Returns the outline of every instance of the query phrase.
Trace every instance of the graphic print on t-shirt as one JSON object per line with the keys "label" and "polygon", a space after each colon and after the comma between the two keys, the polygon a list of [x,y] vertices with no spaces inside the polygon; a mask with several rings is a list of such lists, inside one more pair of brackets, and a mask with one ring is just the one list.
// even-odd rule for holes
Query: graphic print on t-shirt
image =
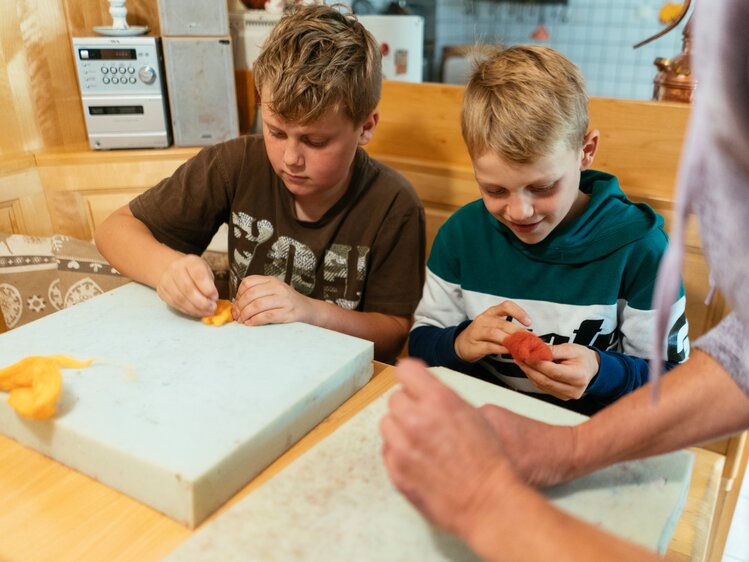
{"label": "graphic print on t-shirt", "polygon": [[[242,279],[253,272],[278,278],[303,295],[319,298],[347,309],[354,310],[359,306],[367,268],[367,260],[370,248],[366,246],[353,246],[332,242],[322,256],[318,256],[304,243],[288,236],[277,236],[274,241],[275,229],[270,221],[257,219],[245,213],[232,213],[234,247],[230,279],[231,293],[235,294]],[[320,262],[323,272],[318,272]]]}

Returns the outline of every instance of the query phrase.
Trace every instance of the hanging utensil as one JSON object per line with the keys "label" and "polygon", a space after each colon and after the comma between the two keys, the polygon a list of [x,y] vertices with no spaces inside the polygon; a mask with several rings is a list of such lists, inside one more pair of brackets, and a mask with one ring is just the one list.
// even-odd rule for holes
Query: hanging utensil
{"label": "hanging utensil", "polygon": [[[654,80],[654,88],[653,99],[657,101],[672,101],[690,103],[696,84],[691,73],[691,32],[692,16],[690,16],[682,33],[683,38],[682,51],[673,58],[657,57],[653,62],[659,71]],[[668,26],[658,33],[634,45],[633,48],[638,48],[664,35],[673,29],[682,21],[690,7],[691,0],[686,0],[680,13]]]}

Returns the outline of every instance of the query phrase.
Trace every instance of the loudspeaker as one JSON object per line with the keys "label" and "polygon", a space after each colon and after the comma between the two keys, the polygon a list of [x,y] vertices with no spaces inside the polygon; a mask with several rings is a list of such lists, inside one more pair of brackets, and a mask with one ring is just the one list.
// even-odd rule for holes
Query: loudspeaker
{"label": "loudspeaker", "polygon": [[234,79],[232,46],[228,38],[181,38],[163,37],[163,50],[172,121],[174,144],[178,146],[204,146],[238,137],[238,112]]}
{"label": "loudspeaker", "polygon": [[227,0],[159,0],[158,2],[161,32],[162,36],[229,36]]}

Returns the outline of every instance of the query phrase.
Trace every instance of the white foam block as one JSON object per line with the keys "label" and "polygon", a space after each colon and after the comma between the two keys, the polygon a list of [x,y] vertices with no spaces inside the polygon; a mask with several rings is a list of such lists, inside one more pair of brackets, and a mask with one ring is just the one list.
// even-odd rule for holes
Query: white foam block
{"label": "white foam block", "polygon": [[133,283],[0,335],[0,368],[31,355],[65,354],[96,361],[87,370],[63,369],[63,392],[56,417],[41,422],[20,417],[6,402],[4,393],[0,392],[0,432],[141,501],[187,525],[194,527],[368,381],[372,373],[373,343],[301,323],[255,327],[231,324],[216,328],[171,311],[150,288]]}
{"label": "white foam block", "polygon": [[[387,395],[375,401],[335,432],[261,487],[204,526],[166,558],[164,562],[201,562],[205,560],[281,562],[292,560],[304,562],[319,561],[333,562],[428,561],[478,562],[479,558],[461,541],[430,526],[420,515],[391,485],[382,462],[378,424],[387,407]],[[665,551],[688,493],[693,455],[683,451],[645,460],[619,464],[566,484],[543,491],[547,498],[560,508],[622,537],[661,552]],[[494,403],[530,417],[561,425],[579,424],[586,417],[550,404],[444,369],[431,370],[473,404]],[[543,529],[539,529],[539,540],[543,540]]]}

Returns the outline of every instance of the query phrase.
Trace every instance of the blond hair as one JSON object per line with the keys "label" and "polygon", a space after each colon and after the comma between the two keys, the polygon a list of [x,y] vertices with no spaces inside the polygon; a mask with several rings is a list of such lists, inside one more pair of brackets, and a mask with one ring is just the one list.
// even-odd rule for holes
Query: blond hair
{"label": "blond hair", "polygon": [[507,161],[522,164],[529,163],[552,152],[560,140],[564,140],[571,149],[581,147],[589,124],[588,101],[583,76],[575,64],[558,52],[547,47],[528,45],[519,45],[507,48],[497,47],[488,52],[482,48],[482,57],[476,64],[465,91],[461,120],[462,133],[472,159],[490,150]]}
{"label": "blond hair", "polygon": [[253,72],[258,90],[271,92],[269,109],[285,120],[305,124],[318,119],[330,111],[340,111],[356,125],[360,125],[377,106],[381,92],[381,55],[379,47],[372,35],[352,15],[339,12],[339,5],[331,6],[299,6],[282,18],[272,31],[253,67]]}

